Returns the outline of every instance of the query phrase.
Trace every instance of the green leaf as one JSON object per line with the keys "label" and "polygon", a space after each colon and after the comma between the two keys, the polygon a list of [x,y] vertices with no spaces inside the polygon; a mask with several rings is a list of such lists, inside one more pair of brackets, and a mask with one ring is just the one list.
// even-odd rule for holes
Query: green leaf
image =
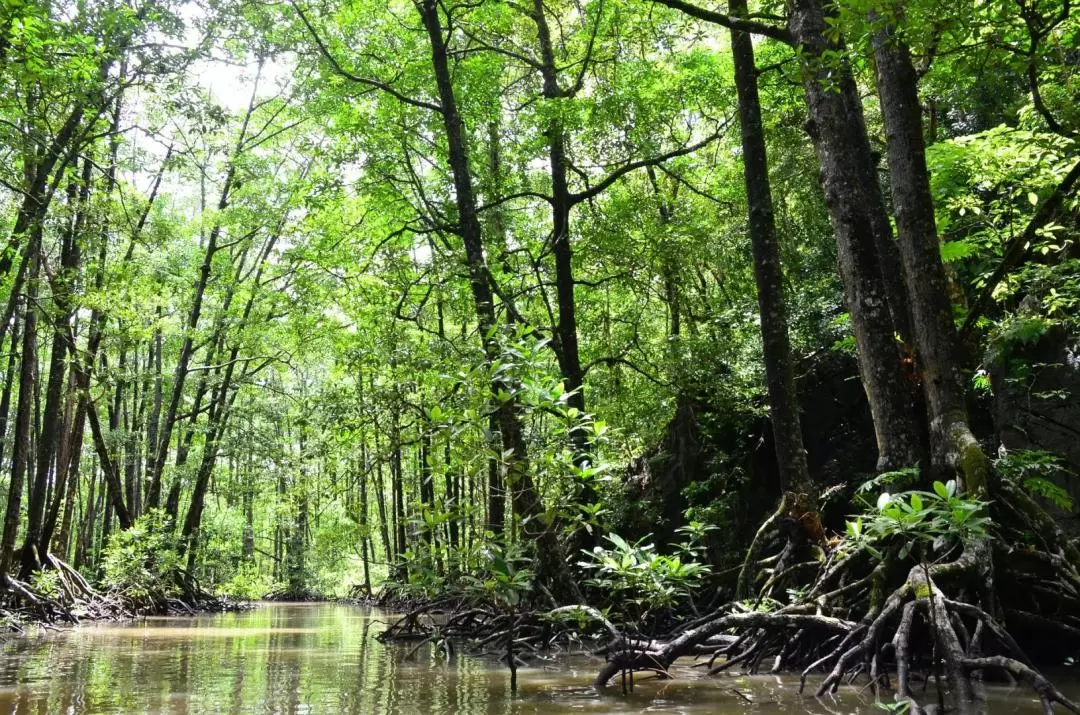
{"label": "green leaf", "polygon": [[946,242],[940,243],[940,253],[942,261],[946,263],[952,263],[970,257],[978,252],[978,247],[974,244],[965,240],[955,240]]}

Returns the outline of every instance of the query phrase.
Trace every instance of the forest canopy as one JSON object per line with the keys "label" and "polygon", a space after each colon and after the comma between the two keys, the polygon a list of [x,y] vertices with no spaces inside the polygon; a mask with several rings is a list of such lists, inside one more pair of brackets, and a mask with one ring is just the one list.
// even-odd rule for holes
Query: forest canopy
{"label": "forest canopy", "polygon": [[1080,25],[1067,0],[946,3],[935,0],[730,0],[726,7],[683,0],[274,0],[3,1],[0,11],[0,495],[5,506],[0,559],[5,607],[57,615],[110,592],[138,611],[212,598],[370,596],[377,591],[430,603],[451,594],[511,611],[587,606],[621,637],[682,633],[662,646],[612,650],[607,674],[660,667],[721,633],[741,633],[730,659],[757,667],[766,654],[788,669],[823,668],[830,687],[889,642],[902,696],[921,647],[948,661],[948,687],[963,701],[973,672],[996,668],[1032,682],[1046,702],[1061,700],[1007,633],[1049,634],[1080,647],[1077,365]]}

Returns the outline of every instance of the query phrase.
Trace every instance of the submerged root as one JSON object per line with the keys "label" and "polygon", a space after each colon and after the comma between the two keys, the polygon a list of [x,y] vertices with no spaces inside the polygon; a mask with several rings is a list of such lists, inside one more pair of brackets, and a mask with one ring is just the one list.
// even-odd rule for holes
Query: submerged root
{"label": "submerged root", "polygon": [[523,658],[555,649],[584,650],[605,654],[650,647],[651,642],[633,638],[624,633],[598,610],[586,605],[571,605],[549,609],[517,611],[510,613],[485,605],[478,605],[463,597],[452,597],[413,606],[376,637],[380,642],[414,643],[410,657],[428,644],[445,653],[449,643],[460,643],[469,653],[505,657],[508,640],[512,638],[516,664],[524,664]]}
{"label": "submerged root", "polygon": [[[953,561],[912,567],[903,582],[890,591],[879,588],[889,570],[884,563],[865,573],[865,564],[851,555],[826,559],[802,600],[769,612],[745,612],[745,606],[734,603],[668,640],[631,651],[611,651],[594,684],[604,689],[615,676],[641,671],[667,671],[679,657],[701,654],[708,640],[727,634],[730,642],[712,650],[707,666],[712,674],[737,666],[752,674],[767,662],[772,671],[801,670],[803,686],[813,674],[824,674],[815,691],[820,697],[865,675],[871,688],[886,685],[894,668],[896,698],[908,701],[914,712],[921,712],[911,687],[913,673],[920,670],[923,682],[944,681],[958,711],[976,712],[979,679],[984,672],[1011,678],[1029,685],[1050,714],[1056,705],[1074,713],[1080,710],[1042,675],[996,614],[1002,610],[991,592],[992,554],[988,546],[971,545]],[[1074,569],[1062,568],[1056,581],[1042,571],[1043,586],[1056,595],[1058,607],[1070,608]],[[1046,630],[1058,626],[1059,637],[1076,639],[1078,610],[1072,609],[1066,618],[1035,617]],[[1026,551],[1029,563],[1069,562],[1063,548],[1055,553]]]}

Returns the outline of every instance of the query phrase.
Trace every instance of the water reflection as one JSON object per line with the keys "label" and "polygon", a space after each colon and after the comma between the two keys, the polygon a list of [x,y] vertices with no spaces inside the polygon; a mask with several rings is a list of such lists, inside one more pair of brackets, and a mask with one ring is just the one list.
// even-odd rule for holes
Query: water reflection
{"label": "water reflection", "polygon": [[[409,649],[380,646],[372,637],[383,627],[382,614],[348,606],[273,604],[243,613],[183,618],[150,619],[126,626],[87,626],[65,632],[11,640],[0,647],[0,714],[93,713],[168,713],[178,715],[213,713],[342,713],[521,715],[528,713],[874,713],[870,696],[852,687],[838,699],[800,698],[791,678],[701,677],[699,671],[680,665],[676,681],[639,680],[633,696],[598,696],[589,685],[599,664],[585,657],[563,658],[519,672],[519,695],[511,699],[507,674],[497,664],[463,656],[450,666],[423,651],[410,661],[403,660]],[[989,708],[996,713],[1041,712],[1027,690],[993,690]]]}

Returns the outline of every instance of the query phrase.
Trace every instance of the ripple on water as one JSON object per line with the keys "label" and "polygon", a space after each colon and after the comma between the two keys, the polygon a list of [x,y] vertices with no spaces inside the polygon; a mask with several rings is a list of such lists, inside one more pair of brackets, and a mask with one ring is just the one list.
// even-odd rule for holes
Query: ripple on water
{"label": "ripple on water", "polygon": [[[408,649],[384,646],[373,639],[392,615],[338,604],[269,604],[251,611],[186,618],[154,618],[126,625],[91,625],[64,632],[16,639],[0,646],[0,712],[93,714],[110,713],[166,713],[178,715],[237,713],[446,715],[546,715],[556,713],[657,713],[695,715],[703,713],[821,713],[875,713],[871,699],[854,688],[842,692],[839,699],[822,701],[797,695],[797,679],[771,676],[739,676],[703,677],[700,670],[677,665],[673,681],[638,676],[633,693],[599,696],[590,686],[599,662],[585,657],[551,659],[539,667],[520,669],[518,696],[510,696],[508,674],[496,662],[460,657],[450,666],[423,650],[413,661],[403,661]],[[1027,690],[993,690],[990,711],[1022,715],[1041,712]]]}

